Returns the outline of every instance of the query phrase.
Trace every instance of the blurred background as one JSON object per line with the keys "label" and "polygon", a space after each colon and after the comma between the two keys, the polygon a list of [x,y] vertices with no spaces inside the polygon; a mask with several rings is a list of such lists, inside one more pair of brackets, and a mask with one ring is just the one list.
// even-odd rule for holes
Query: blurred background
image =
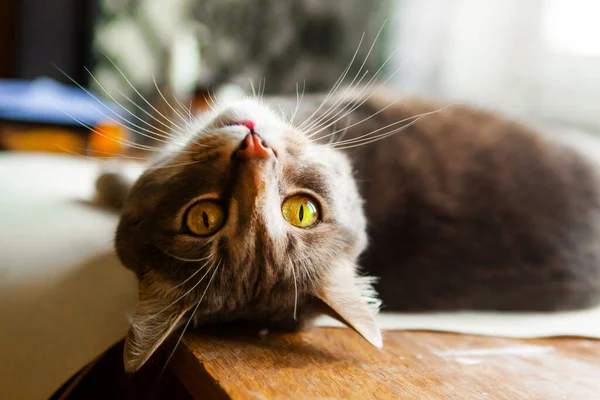
{"label": "blurred background", "polygon": [[364,67],[373,72],[384,66],[381,76],[393,89],[488,107],[515,115],[594,132],[600,131],[600,0],[419,0],[101,0],[1,0],[0,5],[0,149],[82,152],[95,155],[120,151],[122,146],[113,141],[143,143],[145,129],[167,128],[167,117],[205,108],[206,93],[250,92],[252,86],[268,94],[295,93],[298,88],[311,92],[328,90],[345,68],[365,35],[349,75],[357,71],[373,43],[374,47]]}
{"label": "blurred background", "polygon": [[[129,156],[133,159],[157,143],[146,136],[167,135],[172,119],[206,109],[208,96],[231,96],[258,90],[267,94],[328,91],[357,52],[348,83],[364,64],[371,76],[382,67],[380,78],[393,90],[487,107],[556,128],[583,131],[592,136],[600,131],[600,0],[0,0],[0,168],[0,193],[0,287],[5,294],[1,304],[5,348],[14,349],[16,356],[6,357],[0,389],[38,390],[40,377],[53,384],[61,384],[84,364],[74,365],[99,347],[89,346],[88,338],[101,347],[110,344],[97,339],[112,329],[120,335],[119,318],[102,318],[102,310],[121,310],[111,263],[98,263],[95,253],[111,246],[115,222],[107,214],[89,213],[72,200],[89,198],[96,171],[69,158],[56,163],[50,158],[5,157],[12,152],[56,152],[98,157]],[[86,399],[112,398],[113,385],[138,385],[145,390],[154,390],[154,372],[135,380],[122,372],[122,341],[99,362],[99,370],[112,375],[91,381]],[[51,398],[59,399],[90,370],[85,368]],[[69,315],[68,323],[57,324],[54,315]],[[127,272],[117,264],[114,271]]]}

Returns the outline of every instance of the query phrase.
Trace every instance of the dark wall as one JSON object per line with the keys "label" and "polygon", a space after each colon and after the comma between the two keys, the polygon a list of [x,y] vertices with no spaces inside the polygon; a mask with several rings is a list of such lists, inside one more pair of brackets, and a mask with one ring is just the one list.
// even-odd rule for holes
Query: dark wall
{"label": "dark wall", "polygon": [[12,77],[15,72],[14,64],[15,36],[15,30],[16,26],[15,22],[16,14],[16,0],[1,0],[0,3],[0,78],[5,78]]}
{"label": "dark wall", "polygon": [[51,77],[63,82],[69,81],[55,68],[54,64],[62,69],[72,77],[82,84],[87,85],[87,78],[84,67],[93,67],[93,60],[91,56],[92,36],[97,9],[97,0],[18,0],[16,8],[15,39],[13,70],[14,77],[26,79],[31,79],[41,76]]}

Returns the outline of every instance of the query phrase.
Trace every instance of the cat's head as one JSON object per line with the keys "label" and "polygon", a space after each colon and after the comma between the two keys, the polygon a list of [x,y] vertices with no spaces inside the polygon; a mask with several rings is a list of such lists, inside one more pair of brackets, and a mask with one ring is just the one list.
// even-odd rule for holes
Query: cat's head
{"label": "cat's head", "polygon": [[373,319],[379,304],[372,290],[369,278],[358,276],[356,260],[366,245],[366,220],[350,163],[346,156],[328,145],[311,140],[301,127],[294,127],[258,100],[249,99],[228,104],[215,111],[187,137],[173,138],[174,145],[138,179],[126,201],[116,235],[116,249],[123,263],[136,272],[139,279],[140,296],[128,336],[125,356],[127,370],[137,370],[177,326],[186,322],[192,312],[197,323],[251,321],[268,326],[287,326],[307,320],[320,313],[332,315],[354,329],[375,346],[381,347],[381,335]]}

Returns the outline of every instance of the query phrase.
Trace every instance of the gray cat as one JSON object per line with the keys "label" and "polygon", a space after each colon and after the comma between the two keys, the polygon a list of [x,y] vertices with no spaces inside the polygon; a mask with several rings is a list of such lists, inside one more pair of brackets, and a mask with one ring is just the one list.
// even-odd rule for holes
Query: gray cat
{"label": "gray cat", "polygon": [[508,310],[557,310],[589,307],[600,302],[599,232],[600,201],[596,171],[583,156],[523,125],[488,112],[461,106],[444,107],[429,101],[392,99],[389,94],[339,90],[339,94],[306,96],[298,106],[297,99],[279,98],[253,99],[214,105],[214,110],[201,117],[194,128],[177,135],[131,187],[117,175],[104,175],[97,181],[101,198],[123,209],[115,240],[117,252],[124,265],[138,275],[140,297],[126,342],[125,359],[127,371],[138,370],[175,328],[193,319],[195,324],[242,323],[261,328],[304,329],[317,314],[328,314],[350,326],[377,348],[383,345],[374,317],[382,299],[385,309],[405,311],[467,309]]}

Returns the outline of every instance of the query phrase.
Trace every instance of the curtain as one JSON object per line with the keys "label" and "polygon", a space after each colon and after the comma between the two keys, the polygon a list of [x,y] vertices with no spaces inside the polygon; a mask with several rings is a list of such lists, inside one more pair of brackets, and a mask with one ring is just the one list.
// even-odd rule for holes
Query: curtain
{"label": "curtain", "polygon": [[600,10],[600,2],[596,0],[423,0],[398,2],[394,12],[396,41],[389,41],[399,48],[393,64],[401,69],[393,81],[396,87],[405,91],[422,93],[485,106],[513,114],[584,128],[595,132],[600,131],[600,26],[597,21]]}

